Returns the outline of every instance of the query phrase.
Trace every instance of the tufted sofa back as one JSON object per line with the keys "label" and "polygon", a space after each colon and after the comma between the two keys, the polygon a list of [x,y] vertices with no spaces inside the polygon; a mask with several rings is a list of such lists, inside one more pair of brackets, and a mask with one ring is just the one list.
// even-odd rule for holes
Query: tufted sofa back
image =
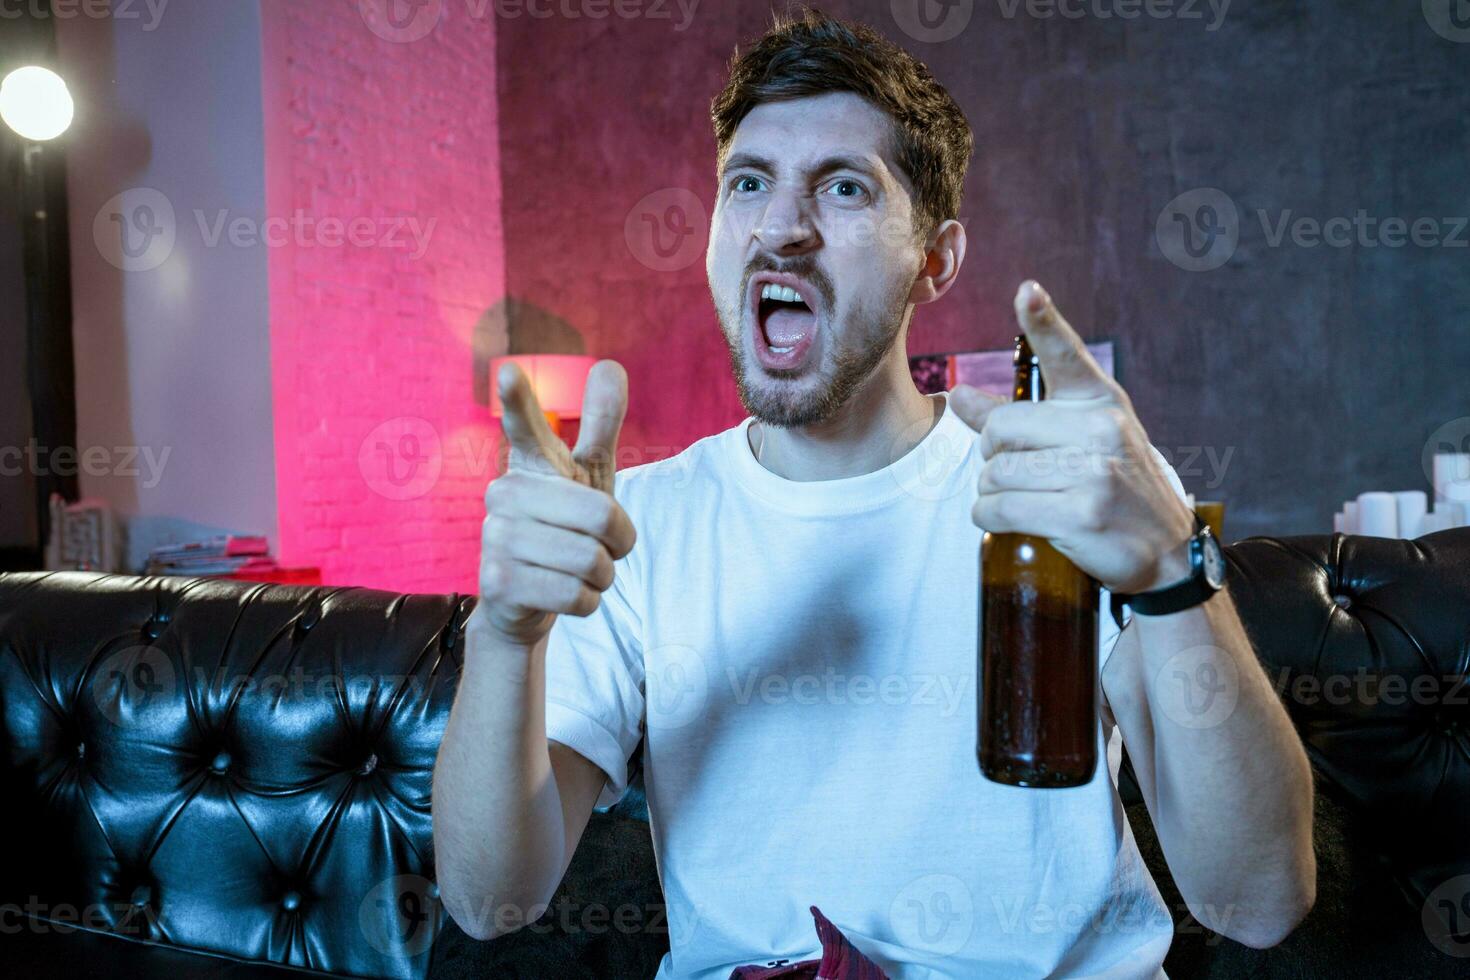
{"label": "tufted sofa back", "polygon": [[[0,865],[0,906],[19,903],[44,920],[66,909],[70,922],[155,943],[351,976],[422,977],[443,918],[432,881],[430,773],[459,674],[463,628],[474,598],[76,573],[0,574],[0,830],[12,847]],[[1323,783],[1369,830],[1360,838],[1413,903],[1429,912],[1470,912],[1470,690],[1470,528],[1407,541],[1337,536],[1248,539],[1229,547],[1229,586],[1259,655],[1297,725]],[[517,934],[515,943],[469,944],[452,928],[448,945],[471,975],[505,975],[511,957],[566,963],[571,942],[559,932]],[[570,871],[564,886],[606,898],[614,858],[599,852],[595,868]],[[1362,923],[1343,915],[1309,938],[1320,948],[1335,948]],[[1470,953],[1470,945],[1446,933],[1436,945]],[[640,866],[656,891],[651,853]],[[1260,975],[1325,975],[1316,968]]]}
{"label": "tufted sofa back", "polygon": [[442,917],[433,880],[430,810],[431,771],[459,673],[463,625],[473,600],[454,595],[404,595],[361,589],[295,588],[226,581],[72,573],[0,574],[0,795],[9,853],[0,866],[0,903],[18,904],[38,918],[239,958],[365,977],[423,977]]}
{"label": "tufted sofa back", "polygon": [[[1344,535],[1246,539],[1228,548],[1230,589],[1255,648],[1292,717],[1325,787],[1339,794],[1362,823],[1382,865],[1413,903],[1429,913],[1450,913],[1457,933],[1470,935],[1470,722],[1470,531],[1464,527],[1409,540]],[[1455,944],[1459,955],[1470,955],[1470,941]]]}

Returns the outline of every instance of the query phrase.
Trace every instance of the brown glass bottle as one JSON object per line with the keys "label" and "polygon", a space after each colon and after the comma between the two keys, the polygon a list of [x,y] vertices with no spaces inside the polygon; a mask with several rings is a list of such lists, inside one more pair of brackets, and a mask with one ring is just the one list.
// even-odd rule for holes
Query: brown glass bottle
{"label": "brown glass bottle", "polygon": [[[1058,788],[1084,785],[1092,780],[1097,762],[1097,642],[1099,585],[1040,536],[986,532],[982,538],[981,563],[978,716],[978,759],[985,778],[1014,786]],[[1024,337],[1016,338],[1014,399],[1040,402],[1045,396],[1040,365]]]}

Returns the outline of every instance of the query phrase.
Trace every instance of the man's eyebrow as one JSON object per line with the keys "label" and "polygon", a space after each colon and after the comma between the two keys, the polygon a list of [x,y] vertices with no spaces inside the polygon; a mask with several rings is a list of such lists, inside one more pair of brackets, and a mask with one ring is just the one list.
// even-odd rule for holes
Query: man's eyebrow
{"label": "man's eyebrow", "polygon": [[[865,156],[849,154],[838,154],[824,158],[806,172],[808,177],[816,179],[841,170],[850,170],[876,177],[887,168],[876,165]],[[773,160],[747,152],[738,152],[727,157],[721,172],[723,173],[739,169],[758,171],[773,176],[777,169]]]}

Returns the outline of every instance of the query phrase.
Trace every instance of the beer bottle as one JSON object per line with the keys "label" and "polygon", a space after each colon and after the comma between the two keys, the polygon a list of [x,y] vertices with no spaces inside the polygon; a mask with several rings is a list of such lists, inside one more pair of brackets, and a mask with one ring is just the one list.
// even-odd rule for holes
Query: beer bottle
{"label": "beer bottle", "polygon": [[[992,781],[1024,787],[1071,787],[1089,783],[1096,767],[1099,585],[1040,536],[985,532],[981,548],[978,737],[978,756],[982,774]],[[1015,400],[1042,401],[1045,390],[1040,365],[1024,335],[1015,339]]]}

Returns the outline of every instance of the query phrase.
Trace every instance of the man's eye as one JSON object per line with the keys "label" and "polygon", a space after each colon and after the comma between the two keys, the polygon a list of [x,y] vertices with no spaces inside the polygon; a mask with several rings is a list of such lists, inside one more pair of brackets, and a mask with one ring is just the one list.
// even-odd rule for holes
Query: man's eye
{"label": "man's eye", "polygon": [[737,177],[732,186],[734,191],[740,193],[753,192],[761,189],[761,181],[757,177],[746,175],[745,176]]}
{"label": "man's eye", "polygon": [[860,197],[866,193],[865,188],[857,181],[846,179],[837,181],[829,187],[829,191],[839,197],[850,198]]}

